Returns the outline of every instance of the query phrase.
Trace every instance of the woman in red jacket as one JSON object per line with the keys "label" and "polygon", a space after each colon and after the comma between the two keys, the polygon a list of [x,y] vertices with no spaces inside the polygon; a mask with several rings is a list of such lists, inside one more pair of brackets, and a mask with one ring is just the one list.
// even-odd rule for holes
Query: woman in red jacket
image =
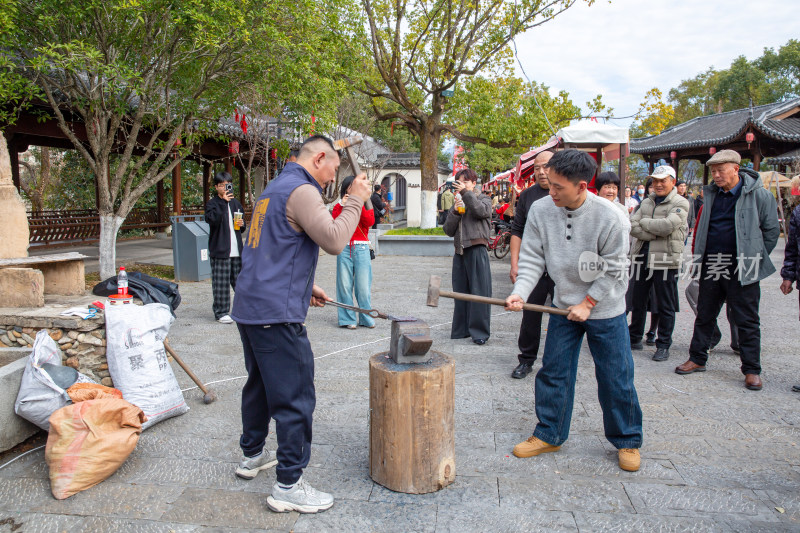
{"label": "woman in red jacket", "polygon": [[[336,286],[337,300],[347,305],[353,305],[353,292],[358,303],[358,307],[365,309],[371,309],[371,291],[372,275],[369,236],[369,229],[375,222],[374,210],[363,206],[359,223],[349,243],[339,255],[337,259],[337,277]],[[338,308],[338,325],[350,329],[356,329],[357,324],[370,328],[375,328],[375,320],[367,314],[359,313],[358,320],[354,311]],[[342,204],[347,201],[350,186],[354,180],[354,176],[348,176],[343,180],[340,190],[341,201],[335,205],[332,211],[333,219],[337,218],[342,213]]]}

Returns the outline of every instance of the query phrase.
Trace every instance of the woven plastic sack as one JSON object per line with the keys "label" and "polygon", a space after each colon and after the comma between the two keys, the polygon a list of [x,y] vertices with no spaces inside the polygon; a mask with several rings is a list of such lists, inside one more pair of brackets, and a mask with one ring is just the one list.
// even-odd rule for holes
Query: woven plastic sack
{"label": "woven plastic sack", "polygon": [[163,342],[174,319],[168,306],[164,304],[150,304],[142,306],[134,305],[105,306],[107,350],[106,354],[110,374],[115,386],[122,392],[124,399],[141,408],[148,419],[143,430],[165,419],[183,414],[189,410],[168,360]]}
{"label": "woven plastic sack", "polygon": [[[40,330],[37,334],[22,377],[20,387],[14,407],[17,414],[45,430],[49,430],[49,424],[48,420],[52,413],[70,403],[70,398],[65,390],[58,386],[47,372],[41,366],[47,363],[57,366],[61,366],[61,352],[57,344],[49,335],[46,330]],[[77,373],[78,383],[84,382],[95,383],[84,374]]]}
{"label": "woven plastic sack", "polygon": [[138,442],[145,416],[141,409],[122,399],[109,398],[82,401],[66,406],[54,412],[49,421],[50,429],[45,451],[45,459],[49,467],[51,490],[55,498],[63,499],[98,484],[114,473],[128,457]]}

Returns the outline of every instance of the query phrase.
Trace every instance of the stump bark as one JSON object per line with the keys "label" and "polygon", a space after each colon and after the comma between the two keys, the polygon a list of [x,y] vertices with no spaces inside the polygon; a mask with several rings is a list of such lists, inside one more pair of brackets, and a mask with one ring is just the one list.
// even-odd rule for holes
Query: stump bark
{"label": "stump bark", "polygon": [[430,363],[414,364],[397,364],[387,357],[389,352],[378,353],[370,358],[370,475],[374,481],[394,491],[415,494],[434,492],[452,483],[455,478],[454,406],[454,359],[448,355],[433,350]]}

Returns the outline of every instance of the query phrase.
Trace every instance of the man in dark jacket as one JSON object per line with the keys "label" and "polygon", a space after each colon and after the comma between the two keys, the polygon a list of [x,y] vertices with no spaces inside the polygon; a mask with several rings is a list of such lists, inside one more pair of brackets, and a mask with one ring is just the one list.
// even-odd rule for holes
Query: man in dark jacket
{"label": "man in dark jacket", "polygon": [[372,228],[376,229],[378,224],[385,213],[385,206],[383,200],[381,196],[381,184],[376,184],[373,189],[374,191],[371,197],[371,201],[374,211],[375,219]]}
{"label": "man in dark jacket", "polygon": [[218,172],[214,177],[214,187],[218,195],[208,201],[205,210],[205,220],[209,226],[209,252],[211,267],[213,302],[212,307],[216,321],[230,325],[233,321],[229,315],[231,302],[229,286],[235,290],[237,278],[241,269],[242,233],[245,228],[243,206],[233,195],[232,176],[227,172]]}
{"label": "man in dark jacket", "polygon": [[715,323],[722,306],[726,299],[730,305],[739,334],[741,357],[741,370],[745,377],[745,387],[751,390],[761,390],[760,337],[760,281],[776,271],[769,257],[777,242],[780,233],[775,198],[765,189],[758,173],[748,169],[740,169],[741,156],[733,150],[721,150],[706,163],[710,167],[714,183],[705,187],[705,203],[696,230],[694,261],[700,268],[698,307],[690,349],[690,359],[675,369],[679,375],[705,371]]}
{"label": "man in dark jacket", "polygon": [[[549,184],[546,165],[554,153],[546,151],[537,154],[534,160],[534,166],[535,184],[521,192],[517,205],[511,227],[510,254],[511,262],[510,279],[515,284],[518,273],[520,248],[530,206],[536,201],[549,195]],[[512,378],[520,379],[524,378],[532,371],[532,367],[537,357],[541,339],[541,333],[542,313],[523,310],[518,342],[518,347],[520,351],[518,355],[518,365],[511,374]],[[528,298],[527,303],[544,305],[548,296],[552,299],[554,291],[554,283],[545,271]]]}

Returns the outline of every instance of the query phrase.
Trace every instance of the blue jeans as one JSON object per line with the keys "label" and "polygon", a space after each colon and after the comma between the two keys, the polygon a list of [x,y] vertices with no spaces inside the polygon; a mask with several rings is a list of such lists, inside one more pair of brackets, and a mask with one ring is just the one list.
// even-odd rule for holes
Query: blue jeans
{"label": "blue jeans", "polygon": [[[338,301],[348,305],[353,305],[353,292],[360,308],[371,309],[371,291],[372,275],[369,245],[365,244],[356,244],[354,245],[347,245],[337,258],[337,271],[336,292]],[[339,326],[356,325],[356,315],[354,311],[338,308],[338,320]],[[359,312],[358,323],[363,326],[371,327],[375,325],[374,319],[368,315]]]}
{"label": "blue jeans", "polygon": [[538,423],[532,435],[551,445],[559,446],[568,439],[573,406],[578,361],[582,340],[585,332],[595,365],[595,373],[598,385],[598,396],[603,414],[605,437],[617,448],[640,448],[642,444],[642,414],[634,384],[634,366],[630,345],[627,322],[624,314],[608,319],[591,319],[584,322],[569,321],[565,316],[552,314],[550,316],[541,368],[537,374],[535,382],[535,406]]}

